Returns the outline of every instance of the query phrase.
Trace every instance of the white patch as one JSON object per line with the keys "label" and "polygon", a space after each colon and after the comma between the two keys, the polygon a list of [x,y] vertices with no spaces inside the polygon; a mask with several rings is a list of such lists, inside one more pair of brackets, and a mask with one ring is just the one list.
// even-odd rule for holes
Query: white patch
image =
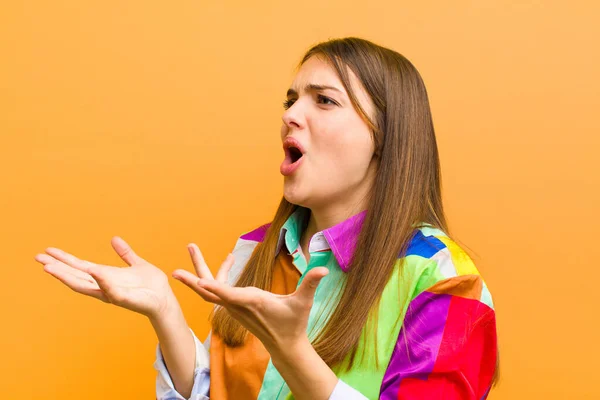
{"label": "white patch", "polygon": [[234,263],[229,272],[227,280],[228,284],[233,286],[237,280],[250,258],[253,251],[259,242],[256,241],[239,238],[236,243],[231,253],[234,255]]}
{"label": "white patch", "polygon": [[482,291],[480,301],[485,304],[489,306],[490,308],[494,309],[494,307],[492,297],[490,292],[485,283],[483,283]]}
{"label": "white patch", "polygon": [[309,246],[309,252],[312,253],[312,252],[330,250],[330,246],[325,237],[322,231],[321,232],[317,232],[311,239]]}
{"label": "white patch", "polygon": [[420,228],[419,228],[422,234],[427,237],[428,236],[448,237],[447,236],[443,231],[442,231],[436,228],[434,228],[428,224],[425,224],[429,226],[424,226]]}
{"label": "white patch", "polygon": [[430,258],[437,262],[438,269],[444,278],[450,278],[458,276],[457,271],[452,261],[451,255],[449,249],[446,247],[435,254]]}

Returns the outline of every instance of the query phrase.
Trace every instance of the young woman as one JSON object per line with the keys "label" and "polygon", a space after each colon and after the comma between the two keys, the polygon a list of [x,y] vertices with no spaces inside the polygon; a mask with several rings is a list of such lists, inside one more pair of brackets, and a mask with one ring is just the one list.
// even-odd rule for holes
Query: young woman
{"label": "young woman", "polygon": [[346,38],[319,43],[305,54],[286,96],[281,134],[285,157],[280,169],[284,177],[284,195],[272,221],[242,235],[214,279],[196,244],[188,245],[196,275],[180,269],[172,275],[215,306],[211,333],[203,345],[189,328],[164,273],[136,254],[121,238],[114,237],[111,244],[130,268],[111,267],[84,261],[53,247],[36,256],[45,270],[76,291],[148,316],[159,339],[156,362],[158,399],[318,399],[486,399],[497,372],[496,325],[491,295],[469,256],[449,237],[441,199],[441,184],[438,151],[425,85],[415,67],[403,55],[360,38]]}

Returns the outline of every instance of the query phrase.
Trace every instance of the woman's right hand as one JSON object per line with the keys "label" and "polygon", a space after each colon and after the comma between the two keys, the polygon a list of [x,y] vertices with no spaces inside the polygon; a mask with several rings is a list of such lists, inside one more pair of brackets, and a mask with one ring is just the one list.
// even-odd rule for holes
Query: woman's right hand
{"label": "woman's right hand", "polygon": [[115,236],[111,241],[112,246],[119,256],[127,263],[130,267],[119,267],[102,265],[80,259],[59,249],[50,247],[45,250],[46,254],[37,254],[34,259],[44,265],[44,270],[59,280],[74,291],[133,311],[151,318],[158,318],[177,302],[168,281],[168,277],[163,271],[137,255],[122,238]]}

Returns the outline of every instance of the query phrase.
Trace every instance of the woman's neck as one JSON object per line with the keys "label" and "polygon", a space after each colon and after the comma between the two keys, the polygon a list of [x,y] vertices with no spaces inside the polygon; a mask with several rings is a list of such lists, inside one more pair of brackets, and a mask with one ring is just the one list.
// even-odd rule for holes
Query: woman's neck
{"label": "woman's neck", "polygon": [[357,207],[350,210],[344,210],[345,212],[331,209],[325,212],[318,210],[310,210],[310,215],[301,235],[300,244],[303,253],[308,263],[309,257],[308,249],[311,238],[318,232],[320,232],[334,226],[359,213],[364,209],[360,207]]}

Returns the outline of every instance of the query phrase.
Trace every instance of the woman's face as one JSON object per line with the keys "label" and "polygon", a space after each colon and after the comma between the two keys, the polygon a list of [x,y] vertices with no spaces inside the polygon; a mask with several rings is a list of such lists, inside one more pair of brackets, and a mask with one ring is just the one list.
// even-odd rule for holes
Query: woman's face
{"label": "woman's face", "polygon": [[[282,118],[281,136],[286,156],[281,166],[281,172],[284,176],[284,196],[288,202],[313,209],[325,208],[335,204],[352,208],[366,206],[363,202],[371,187],[375,175],[376,165],[374,157],[374,146],[370,129],[354,108],[343,86],[334,69],[326,61],[314,55],[304,63],[298,71],[287,95],[286,109]],[[354,73],[348,69],[353,89],[363,108],[372,118],[373,104]],[[302,157],[297,160],[301,153],[294,149],[300,147]]]}

